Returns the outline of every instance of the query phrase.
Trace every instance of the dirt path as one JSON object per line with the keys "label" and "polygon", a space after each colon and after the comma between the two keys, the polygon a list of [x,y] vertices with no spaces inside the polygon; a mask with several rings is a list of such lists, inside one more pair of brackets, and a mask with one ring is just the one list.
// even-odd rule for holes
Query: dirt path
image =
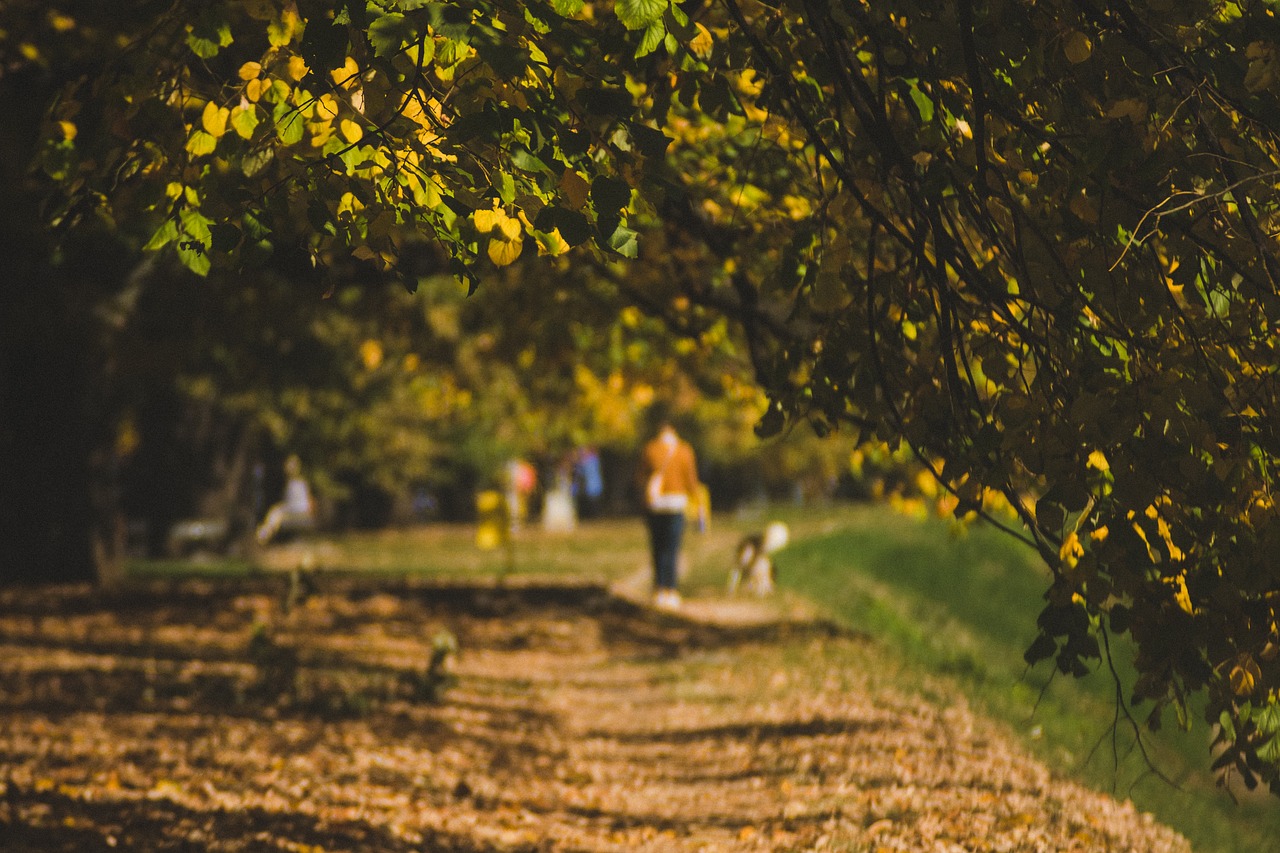
{"label": "dirt path", "polygon": [[[0,595],[0,850],[279,851],[615,851],[644,850],[1179,851],[1186,842],[1124,805],[1057,780],[937,684],[902,684],[873,643],[809,622],[777,621],[766,606],[693,602],[681,617],[661,616],[596,586],[527,586],[517,589],[390,583],[380,587],[328,578],[286,614],[280,580],[266,578],[250,588],[210,585],[158,586],[113,596],[74,591]],[[457,637],[456,683],[434,704],[426,663],[440,630]]]}

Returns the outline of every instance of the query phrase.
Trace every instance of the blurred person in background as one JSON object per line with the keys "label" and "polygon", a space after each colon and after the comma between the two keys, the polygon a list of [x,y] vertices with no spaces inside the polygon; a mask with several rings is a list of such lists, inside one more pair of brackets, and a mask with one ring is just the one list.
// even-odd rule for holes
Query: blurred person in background
{"label": "blurred person in background", "polygon": [[292,454],[286,459],[284,467],[286,478],[283,499],[270,507],[256,532],[257,540],[260,545],[266,545],[283,529],[298,531],[313,529],[315,524],[314,503],[309,485],[302,475],[302,467],[298,455]]}
{"label": "blurred person in background", "polygon": [[655,419],[657,433],[643,446],[637,472],[637,480],[643,497],[654,573],[654,604],[658,609],[673,610],[680,608],[681,598],[678,589],[678,560],[688,510],[701,488],[696,469],[696,457],[690,444],[680,437],[670,417],[660,412]]}

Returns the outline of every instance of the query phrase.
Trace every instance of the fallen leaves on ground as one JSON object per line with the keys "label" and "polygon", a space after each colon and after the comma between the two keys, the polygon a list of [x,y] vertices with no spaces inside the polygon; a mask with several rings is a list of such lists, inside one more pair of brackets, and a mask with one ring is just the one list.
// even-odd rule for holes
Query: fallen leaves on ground
{"label": "fallen leaves on ground", "polygon": [[[286,581],[156,583],[112,592],[76,589],[0,593],[0,847],[12,851],[615,851],[643,850],[1188,851],[1182,839],[1126,804],[1057,779],[959,700],[932,703],[875,674],[881,662],[875,644],[820,627],[719,624],[652,613],[590,585],[495,587],[345,579],[321,578],[289,608]],[[430,663],[442,635],[456,637],[460,651],[448,664],[448,687],[435,694],[423,687],[443,669]],[[713,618],[715,607],[700,603],[698,615]]]}

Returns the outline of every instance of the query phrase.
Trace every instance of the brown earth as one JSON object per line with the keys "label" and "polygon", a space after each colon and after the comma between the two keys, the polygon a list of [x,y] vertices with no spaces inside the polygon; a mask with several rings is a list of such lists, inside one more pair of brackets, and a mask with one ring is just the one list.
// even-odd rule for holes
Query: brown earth
{"label": "brown earth", "polygon": [[[528,583],[495,587],[332,578],[292,590],[280,576],[232,583],[166,583],[106,593],[82,589],[0,593],[0,849],[8,851],[616,851],[645,850],[1176,851],[1189,849],[1181,838],[1125,804],[1056,778],[940,684],[906,683],[875,643],[811,620],[789,620],[754,604],[694,601],[678,616],[657,614],[598,585]],[[448,685],[428,661],[446,631],[458,640]]]}

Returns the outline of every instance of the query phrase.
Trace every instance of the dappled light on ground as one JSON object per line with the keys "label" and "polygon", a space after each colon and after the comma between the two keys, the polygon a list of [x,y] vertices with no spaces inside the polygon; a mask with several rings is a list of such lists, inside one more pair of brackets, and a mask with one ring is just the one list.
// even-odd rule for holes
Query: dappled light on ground
{"label": "dappled light on ground", "polygon": [[595,584],[522,582],[505,586],[321,576],[299,591],[281,576],[233,583],[155,583],[112,594],[80,589],[0,594],[0,833],[6,850],[408,851],[625,850],[1187,850],[1180,838],[1123,804],[1056,779],[951,695],[920,699],[921,684],[901,684],[873,642],[821,623],[751,619],[740,606],[720,621],[714,601],[694,602],[689,615],[658,615]]}

